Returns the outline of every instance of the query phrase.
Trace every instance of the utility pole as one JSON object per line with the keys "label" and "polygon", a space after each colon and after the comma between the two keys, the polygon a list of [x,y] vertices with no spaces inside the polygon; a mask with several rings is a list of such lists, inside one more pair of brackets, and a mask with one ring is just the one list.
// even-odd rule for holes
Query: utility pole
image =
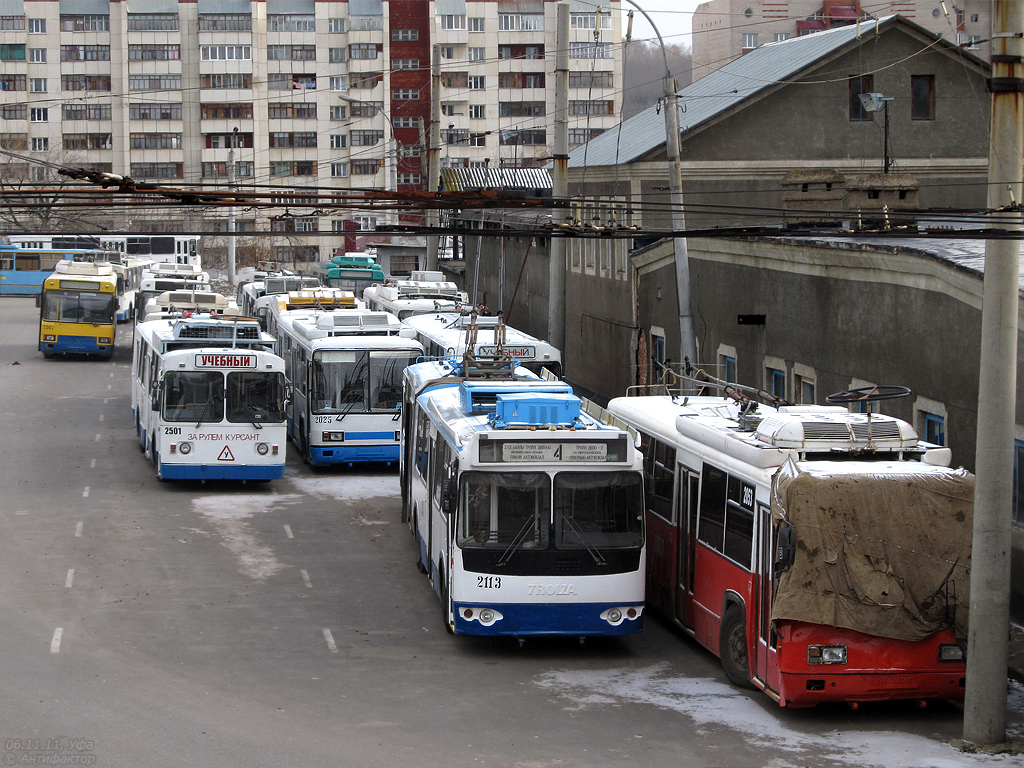
{"label": "utility pole", "polygon": [[[557,6],[554,139],[553,174],[553,197],[555,202],[564,204],[568,199],[568,114],[570,7],[567,2],[559,2]],[[549,277],[548,339],[552,345],[561,351],[565,350],[565,326],[566,240],[562,237],[552,237],[550,248]],[[561,209],[554,208],[554,215],[558,216]]]}
{"label": "utility pole", "polygon": [[[235,217],[235,207],[232,203],[228,210],[228,243],[227,248],[228,270],[228,280],[233,287],[236,283],[236,277],[235,230],[236,226]],[[228,187],[234,193],[235,187],[235,147],[238,136],[238,128],[234,127],[231,139],[231,148],[228,154]]]}
{"label": "utility pole", "polygon": [[998,744],[1006,741],[1007,662],[1008,656],[1012,495],[1020,268],[1019,259],[1020,203],[1022,199],[1022,153],[1024,149],[1024,39],[1024,4],[1017,0],[995,0],[992,42],[992,77],[988,85],[992,95],[988,188],[989,229],[1007,231],[1008,239],[986,240],[983,295],[976,461],[976,481],[970,589],[970,614],[964,716],[964,741],[976,744]]}
{"label": "utility pole", "polygon": [[[432,48],[431,73],[431,118],[428,153],[428,191],[437,194],[440,184],[440,131],[441,113],[440,90],[441,84],[440,61],[440,45],[434,44]],[[428,234],[426,241],[427,245],[426,268],[429,272],[438,270],[439,262],[438,256],[439,236],[435,234]],[[431,207],[427,212],[427,226],[435,228],[439,226],[440,218],[438,209]]]}

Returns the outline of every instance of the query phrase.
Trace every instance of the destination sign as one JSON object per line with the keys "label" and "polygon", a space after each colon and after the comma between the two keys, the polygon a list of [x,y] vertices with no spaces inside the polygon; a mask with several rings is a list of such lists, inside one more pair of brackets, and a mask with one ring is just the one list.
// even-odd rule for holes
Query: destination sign
{"label": "destination sign", "polygon": [[[536,355],[536,348],[533,346],[512,346],[506,345],[503,349],[505,354],[518,359],[533,359]],[[491,345],[480,345],[476,354],[488,356],[494,356],[498,354],[498,347]]]}
{"label": "destination sign", "polygon": [[501,461],[508,463],[531,462],[549,463],[566,462],[578,463],[587,462],[605,462],[608,458],[608,446],[606,442],[515,442],[509,441],[501,443]]}
{"label": "destination sign", "polygon": [[195,368],[257,368],[257,360],[255,355],[237,354],[197,354],[195,357]]}

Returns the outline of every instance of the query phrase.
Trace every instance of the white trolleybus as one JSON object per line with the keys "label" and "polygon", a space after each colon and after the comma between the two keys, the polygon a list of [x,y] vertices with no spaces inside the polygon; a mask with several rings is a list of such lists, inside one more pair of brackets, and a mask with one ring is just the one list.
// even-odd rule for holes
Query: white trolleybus
{"label": "white trolleybus", "polygon": [[266,481],[282,477],[285,463],[287,389],[282,359],[274,353],[275,339],[262,331],[254,319],[199,316],[188,318],[155,320],[138,324],[134,338],[132,404],[140,448],[155,463],[159,479],[240,480]]}
{"label": "white trolleybus", "polygon": [[404,516],[408,519],[416,541],[418,567],[428,575],[442,603],[443,622],[450,632],[523,638],[540,635],[585,636],[634,634],[642,629],[645,557],[642,458],[628,429],[611,426],[589,415],[566,383],[539,379],[500,353],[486,360],[469,354],[459,364],[447,359],[410,365],[405,374],[401,476]]}
{"label": "white trolleybus", "polygon": [[390,312],[402,320],[416,315],[440,312],[455,312],[468,303],[468,295],[458,289],[455,283],[445,281],[443,273],[432,271],[414,271],[408,279],[390,277],[385,279],[384,283],[372,285],[363,290],[363,298],[368,308]]}
{"label": "white trolleybus", "polygon": [[[949,468],[950,450],[922,442],[909,423],[879,413],[851,413],[846,407],[771,405],[755,403],[740,386],[727,385],[726,396],[641,396],[612,399],[607,410],[641,432],[647,478],[648,604],[671,618],[720,658],[727,677],[736,685],[761,689],[782,706],[805,707],[824,702],[858,702],[892,699],[963,699],[973,502],[973,475]],[[870,407],[872,401],[910,392],[893,386],[841,392],[827,399]]]}
{"label": "white trolleybus", "polygon": [[266,322],[266,309],[268,305],[264,302],[258,310],[257,300],[264,296],[284,294],[291,291],[304,290],[310,290],[320,287],[319,278],[306,276],[274,274],[268,275],[261,279],[239,285],[237,290],[238,304],[243,314],[260,319],[264,327]]}
{"label": "white trolleybus", "polygon": [[431,357],[454,357],[458,360],[467,349],[468,329],[475,322],[478,329],[473,353],[478,356],[494,355],[496,348],[496,330],[500,325],[505,335],[505,353],[515,359],[516,363],[539,375],[546,369],[560,379],[562,370],[560,351],[549,343],[503,324],[501,316],[479,316],[475,311],[457,313],[453,312],[434,312],[407,317],[403,323],[414,331],[418,340],[423,344],[426,354]]}
{"label": "white trolleybus", "polygon": [[368,462],[397,462],[399,458],[402,376],[405,369],[423,354],[422,346],[404,331],[396,317],[384,312],[372,312],[362,308],[327,310],[303,309],[286,310],[276,316],[275,326],[289,379],[294,383],[293,396],[288,406],[288,433],[307,462],[314,466]]}

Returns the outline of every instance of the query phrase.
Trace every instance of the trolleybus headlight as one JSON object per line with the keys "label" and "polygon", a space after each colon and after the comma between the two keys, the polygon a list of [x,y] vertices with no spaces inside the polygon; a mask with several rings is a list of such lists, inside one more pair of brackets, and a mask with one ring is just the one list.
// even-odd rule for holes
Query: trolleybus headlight
{"label": "trolleybus headlight", "polygon": [[616,624],[622,621],[622,612],[616,608],[608,610],[606,618],[610,623]]}
{"label": "trolleybus headlight", "polygon": [[345,442],[345,432],[341,431],[332,432],[328,431],[322,432],[322,440],[325,442]]}
{"label": "trolleybus headlight", "polygon": [[56,335],[52,334],[45,334],[43,338],[45,342],[55,342],[56,340]]}
{"label": "trolleybus headlight", "polygon": [[191,452],[192,448],[191,444],[188,442],[181,442],[178,446],[178,452],[183,455],[187,455]]}
{"label": "trolleybus headlight", "polygon": [[502,614],[494,609],[486,608],[475,610],[470,607],[464,607],[459,610],[461,617],[467,621],[478,620],[482,626],[490,626],[504,618]]}
{"label": "trolleybus headlight", "polygon": [[957,644],[940,644],[938,657],[940,661],[964,661],[964,656],[963,648]]}
{"label": "trolleybus headlight", "polygon": [[257,453],[262,456],[268,455],[269,450],[269,445],[265,443],[258,443],[256,447]]}
{"label": "trolleybus headlight", "polygon": [[112,339],[108,337],[101,337],[97,340],[99,344],[110,344],[112,343]]}
{"label": "trolleybus headlight", "polygon": [[808,664],[812,665],[831,664],[845,664],[847,660],[847,650],[846,646],[825,646],[815,645],[813,646],[808,646],[807,657]]}
{"label": "trolleybus headlight", "polygon": [[628,607],[615,607],[607,609],[600,614],[600,618],[606,621],[613,626],[619,626],[625,619],[634,620],[639,617],[642,611],[642,607],[634,606]]}

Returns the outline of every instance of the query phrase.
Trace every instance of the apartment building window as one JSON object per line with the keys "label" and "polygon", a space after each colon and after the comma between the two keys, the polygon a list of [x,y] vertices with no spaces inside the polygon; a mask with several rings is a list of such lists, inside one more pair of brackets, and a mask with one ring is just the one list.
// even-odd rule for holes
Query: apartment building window
{"label": "apartment building window", "polygon": [[49,180],[49,169],[41,166],[33,165],[30,169],[30,180],[34,182],[43,182]]}
{"label": "apartment building window", "polygon": [[479,33],[485,32],[486,27],[485,25],[485,17],[468,17],[467,22],[468,32]]}
{"label": "apartment building window", "polygon": [[43,93],[47,91],[47,78],[31,78],[29,81],[29,92],[39,93]]}
{"label": "apartment building window", "polygon": [[346,23],[347,19],[338,17],[328,19],[328,33],[342,33],[346,32]]}
{"label": "apartment building window", "polygon": [[742,33],[742,49],[747,50],[758,47],[758,33],[754,32]]}
{"label": "apartment building window", "polygon": [[614,52],[612,43],[584,42],[570,42],[569,58],[574,59],[610,59],[614,58]]}
{"label": "apartment building window", "polygon": [[28,34],[46,34],[46,19],[32,18],[34,19],[28,19]]}
{"label": "apartment building window", "polygon": [[342,149],[347,147],[347,136],[344,134],[331,134],[329,137],[329,145],[331,149]]}
{"label": "apartment building window", "polygon": [[201,57],[202,61],[231,60],[241,60],[248,61],[252,58],[250,45],[208,45],[200,47]]}
{"label": "apartment building window", "polygon": [[110,61],[110,46],[104,45],[60,45],[60,60],[63,62],[86,61]]}
{"label": "apartment building window", "polygon": [[444,144],[449,145],[455,145],[468,143],[469,137],[469,133],[468,129],[446,129],[441,131],[441,139]]}
{"label": "apartment building window", "polygon": [[[203,178],[214,178],[223,179],[228,177],[228,163],[224,162],[202,162],[202,174]],[[235,178],[251,178],[253,174],[253,162],[236,162],[235,167]]]}
{"label": "apartment building window", "polygon": [[0,73],[0,91],[25,91],[27,88],[27,75],[12,75]]}
{"label": "apartment building window", "polygon": [[815,404],[816,401],[815,380],[812,374],[794,372],[794,386],[795,394],[800,404]]}
{"label": "apartment building window", "polygon": [[316,59],[316,51],[315,46],[309,45],[267,45],[267,59],[278,61],[311,61]]}
{"label": "apartment building window", "polygon": [[350,135],[351,147],[364,146],[373,146],[381,142],[384,136],[384,132],[376,130],[351,130]]}
{"label": "apartment building window", "polygon": [[419,29],[392,29],[392,41],[417,41],[419,38]]}
{"label": "apartment building window", "polygon": [[370,60],[378,58],[380,49],[376,43],[356,43],[349,46],[349,55],[352,60]]}
{"label": "apartment building window", "polygon": [[183,163],[150,163],[132,163],[130,166],[130,175],[134,178],[183,178]]}
{"label": "apartment building window", "polygon": [[[570,27],[577,29],[587,29],[591,30],[599,28],[597,20],[599,16],[597,13],[570,13]],[[612,29],[610,13],[605,12],[600,14],[600,29]]]}
{"label": "apartment building window", "polygon": [[271,132],[269,138],[269,146],[272,148],[315,148],[317,145],[317,132]]}
{"label": "apartment building window", "polygon": [[61,89],[65,91],[111,91],[111,77],[108,75],[61,75]]}
{"label": "apartment building window", "polygon": [[871,121],[871,115],[864,109],[860,99],[860,94],[869,93],[873,91],[873,75],[862,75],[849,77],[849,117],[850,121]]}
{"label": "apartment building window", "polygon": [[46,137],[41,137],[37,138],[32,138],[32,151],[39,152],[43,152],[49,150],[49,139]]}
{"label": "apartment building window", "polygon": [[338,76],[331,76],[329,80],[329,87],[332,92],[342,92],[347,91],[349,87],[348,82],[348,75],[340,75]]}
{"label": "apartment building window", "polygon": [[468,77],[468,86],[470,90],[486,90],[486,76],[482,75],[473,75]]}
{"label": "apartment building window", "polygon": [[316,175],[316,163],[312,161],[270,161],[270,172],[271,176],[312,176]]}
{"label": "apartment building window", "polygon": [[168,74],[160,75],[135,75],[129,74],[128,82],[130,91],[156,91],[181,90],[181,75],[172,75]]}
{"label": "apartment building window", "polygon": [[945,446],[946,442],[945,417],[941,415],[922,411],[921,416],[924,425],[923,434],[925,440],[936,445]]}
{"label": "apartment building window", "polygon": [[0,133],[0,148],[10,150],[24,150],[28,148],[28,139],[27,134],[21,133]]}
{"label": "apartment building window", "polygon": [[467,19],[466,15],[445,14],[440,14],[440,28],[443,30],[467,30]]}
{"label": "apartment building window", "polygon": [[78,120],[110,120],[112,113],[110,104],[98,104],[94,103],[84,104],[62,104],[62,119],[67,121]]}
{"label": "apartment building window", "polygon": [[285,119],[289,118],[302,119],[316,119],[316,103],[285,103],[270,103],[268,106],[268,117],[274,119]]}
{"label": "apartment building window", "polygon": [[546,131],[542,129],[537,129],[533,130],[502,130],[500,134],[500,139],[499,143],[504,146],[517,145],[544,145],[547,143],[546,138]]}
{"label": "apartment building window", "polygon": [[599,129],[591,128],[589,129],[569,128],[569,142],[571,149],[584,144],[604,132],[604,129]]}
{"label": "apartment building window", "polygon": [[347,109],[344,105],[331,105],[329,112],[329,119],[333,121],[338,121],[346,119]]}
{"label": "apartment building window", "polygon": [[482,132],[469,133],[469,145],[473,147],[486,147],[486,133]]}
{"label": "apartment building window", "polygon": [[450,88],[464,88],[468,87],[468,79],[469,77],[467,72],[445,72],[441,74],[441,82],[442,86]]}
{"label": "apartment building window", "polygon": [[200,31],[252,31],[252,18],[250,14],[211,14],[205,13],[199,15],[199,27]]}
{"label": "apartment building window", "polygon": [[731,354],[719,354],[719,371],[722,379],[727,382],[732,383],[736,383],[737,379],[736,364],[736,360],[735,351]]}
{"label": "apartment building window", "polygon": [[129,31],[178,31],[180,27],[179,17],[176,13],[158,14],[148,14],[128,13],[127,27]]}
{"label": "apartment building window", "polygon": [[789,39],[791,33],[785,32],[775,32],[774,35],[774,42],[780,42]]}
{"label": "apartment building window", "polygon": [[350,75],[350,87],[353,89],[374,89],[381,81],[382,77],[380,73],[353,74]]}
{"label": "apartment building window", "polygon": [[613,87],[613,73],[609,71],[604,72],[569,72],[569,86],[582,88],[599,87]]}
{"label": "apartment building window", "polygon": [[218,74],[204,74],[200,76],[200,87],[203,89],[216,90],[244,90],[252,88],[252,75],[247,73],[222,73]]}
{"label": "apartment building window", "polygon": [[412,158],[421,156],[421,146],[417,144],[400,145],[397,148],[397,158]]}
{"label": "apartment building window", "polygon": [[383,30],[382,16],[352,16],[350,20],[350,27],[352,31],[358,31]]}
{"label": "apartment building window", "polygon": [[24,31],[26,27],[26,20],[24,16],[0,16],[0,31]]}
{"label": "apartment building window", "polygon": [[45,63],[47,60],[47,49],[43,48],[33,48],[28,50],[28,60],[33,63]]}
{"label": "apartment building window", "polygon": [[331,177],[340,178],[349,176],[349,164],[346,162],[335,162],[330,165]]}
{"label": "apartment building window", "polygon": [[[182,103],[129,103],[129,116],[131,120],[182,120]],[[205,105],[202,116],[207,117]]]}
{"label": "apartment building window", "polygon": [[422,125],[422,121],[420,117],[416,116],[402,116],[393,118],[393,123],[395,128],[408,128],[419,129]]}
{"label": "apartment building window", "polygon": [[328,59],[330,63],[342,63],[347,61],[348,49],[344,47],[335,47],[328,50]]}
{"label": "apartment building window", "polygon": [[383,101],[359,101],[351,103],[351,113],[352,117],[373,117],[378,113],[383,111]]}
{"label": "apartment building window", "polygon": [[180,60],[180,45],[174,44],[130,44],[128,47],[128,57],[129,61],[161,61]]}
{"label": "apartment building window", "polygon": [[102,32],[109,31],[109,15],[71,15],[61,14],[60,19],[61,31],[68,32]]}
{"label": "apartment building window", "polygon": [[108,133],[83,133],[81,134],[63,134],[62,139],[62,143],[65,150],[108,150],[112,149],[112,136]]}
{"label": "apartment building window", "polygon": [[277,32],[315,32],[315,17],[311,15],[287,14],[275,14],[267,16],[267,25],[268,31]]}
{"label": "apartment building window", "polygon": [[544,116],[546,113],[546,103],[541,101],[528,102],[518,101],[512,102],[499,102],[499,117],[533,117]]}
{"label": "apartment building window", "polygon": [[357,223],[358,231],[375,231],[378,220],[377,217],[373,215],[357,215],[352,218]]}
{"label": "apartment building window", "polygon": [[468,57],[469,61],[474,62],[484,61],[486,58],[486,47],[468,47]]}
{"label": "apartment building window", "polygon": [[383,158],[379,159],[362,160],[350,162],[351,172],[353,176],[360,175],[374,175],[378,173],[383,166]]}
{"label": "apartment building window", "polygon": [[[199,115],[202,120],[252,120],[253,114],[253,106],[251,102],[247,103],[243,101],[236,102],[228,101],[224,103],[213,102],[200,104]],[[177,108],[177,118],[171,119],[181,120],[181,104],[171,104]]]}
{"label": "apartment building window", "polygon": [[570,100],[569,105],[569,114],[573,116],[603,115],[610,115],[614,113],[614,102],[611,100],[596,100],[590,101]]}
{"label": "apartment building window", "polygon": [[453,104],[442,104],[441,109],[442,115],[450,117],[455,116],[455,112],[456,106]]}
{"label": "apartment building window", "polygon": [[402,185],[421,185],[421,175],[418,173],[399,173],[397,176],[397,184]]}
{"label": "apartment building window", "polygon": [[544,14],[498,13],[498,27],[499,31],[544,31]]}
{"label": "apartment building window", "polygon": [[785,399],[786,395],[786,370],[772,367],[765,367],[765,380],[766,390],[772,395],[779,398]]}
{"label": "apartment building window", "polygon": [[439,48],[439,54],[442,59],[455,59],[455,46],[444,46]]}
{"label": "apartment building window", "polygon": [[398,101],[411,101],[420,99],[420,89],[402,88],[397,89],[393,89],[392,94],[393,100]]}
{"label": "apartment building window", "polygon": [[392,59],[392,70],[420,70],[420,59]]}
{"label": "apartment building window", "polygon": [[182,134],[178,133],[130,133],[130,149],[180,149],[182,146]]}
{"label": "apartment building window", "polygon": [[30,111],[30,121],[38,123],[48,122],[48,108],[32,108]]}
{"label": "apartment building window", "polygon": [[305,74],[272,73],[267,76],[267,86],[268,90],[280,91],[281,90],[294,90],[315,89],[315,75]]}
{"label": "apartment building window", "polygon": [[498,88],[545,88],[545,73],[509,72],[500,72],[498,76]]}
{"label": "apartment building window", "polygon": [[24,44],[0,44],[0,61],[26,61],[26,48]]}
{"label": "apartment building window", "polygon": [[935,81],[933,75],[913,75],[911,79],[912,105],[912,120],[920,120],[929,121],[935,119],[935,96],[934,91]]}
{"label": "apartment building window", "polygon": [[469,105],[469,115],[470,119],[486,119],[486,105]]}

